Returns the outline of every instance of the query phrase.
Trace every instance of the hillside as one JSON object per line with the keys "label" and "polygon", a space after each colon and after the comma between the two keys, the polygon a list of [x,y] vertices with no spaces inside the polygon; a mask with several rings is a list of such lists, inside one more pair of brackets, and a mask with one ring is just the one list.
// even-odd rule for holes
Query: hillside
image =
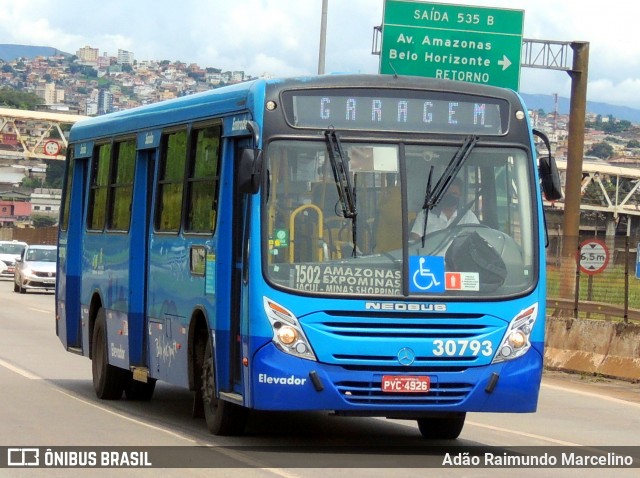
{"label": "hillside", "polygon": [[[52,47],[9,44],[0,44],[0,59],[9,62],[13,61],[17,58],[34,58],[38,56],[52,56],[60,54],[67,56],[73,56]],[[589,101],[587,104],[587,112],[592,113],[599,114],[604,116],[613,115],[616,119],[629,121],[640,125],[640,110],[627,107]],[[521,93],[528,109],[541,109],[548,113],[554,111],[554,99],[553,95],[534,94]],[[569,114],[569,99],[561,97],[558,100],[559,114]]]}
{"label": "hillside", "polygon": [[[606,103],[587,101],[587,112],[606,116],[610,115],[619,120],[625,120],[639,124],[640,122],[640,110],[622,106],[612,105]],[[553,95],[532,94],[520,93],[528,109],[541,109],[548,113],[553,112],[555,108]],[[558,97],[558,109],[560,114],[569,114],[570,102],[568,98]]]}
{"label": "hillside", "polygon": [[0,44],[0,59],[9,62],[19,58],[27,58],[32,59],[38,56],[53,56],[61,54],[65,56],[71,56],[69,53],[63,52],[52,47],[9,44]]}

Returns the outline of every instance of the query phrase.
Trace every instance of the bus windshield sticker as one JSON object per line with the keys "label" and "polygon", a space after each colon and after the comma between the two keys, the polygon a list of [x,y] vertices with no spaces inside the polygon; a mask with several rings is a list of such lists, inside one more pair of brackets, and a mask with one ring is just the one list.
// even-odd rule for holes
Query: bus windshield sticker
{"label": "bus windshield sticker", "polygon": [[445,267],[444,258],[440,256],[409,256],[409,271],[410,275],[409,288],[409,292],[428,293],[441,293],[445,292]]}
{"label": "bus windshield sticker", "polygon": [[479,273],[475,272],[446,272],[445,277],[445,286],[446,290],[459,291],[480,291],[479,284],[480,284],[479,277]]}

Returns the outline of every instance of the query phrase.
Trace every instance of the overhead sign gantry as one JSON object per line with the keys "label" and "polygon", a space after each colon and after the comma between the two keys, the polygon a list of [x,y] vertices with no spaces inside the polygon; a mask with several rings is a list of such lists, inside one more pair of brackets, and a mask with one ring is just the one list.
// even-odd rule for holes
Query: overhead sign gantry
{"label": "overhead sign gantry", "polygon": [[464,81],[518,89],[519,85],[524,10],[502,9],[401,0],[385,0],[380,61],[380,74],[412,75]]}

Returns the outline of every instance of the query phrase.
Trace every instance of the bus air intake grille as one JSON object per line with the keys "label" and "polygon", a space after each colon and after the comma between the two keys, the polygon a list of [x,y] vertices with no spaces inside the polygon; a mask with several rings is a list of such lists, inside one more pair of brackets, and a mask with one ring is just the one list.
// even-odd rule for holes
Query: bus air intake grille
{"label": "bus air intake grille", "polygon": [[485,324],[463,324],[431,323],[420,321],[410,323],[403,321],[379,321],[381,322],[369,323],[325,322],[322,327],[330,334],[346,337],[358,337],[363,338],[367,337],[384,338],[417,339],[463,339],[476,337],[490,332],[493,328]]}
{"label": "bus air intake grille", "polygon": [[381,391],[381,382],[362,382],[346,381],[335,383],[336,387],[346,401],[354,405],[377,405],[381,406],[394,405],[458,405],[472,392],[473,385],[466,383],[433,383],[429,391],[424,393],[388,393]]}

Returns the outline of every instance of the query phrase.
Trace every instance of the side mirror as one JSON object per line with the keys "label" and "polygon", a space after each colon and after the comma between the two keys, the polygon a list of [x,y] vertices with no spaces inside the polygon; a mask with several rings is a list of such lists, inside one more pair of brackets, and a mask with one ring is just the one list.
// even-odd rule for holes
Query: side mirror
{"label": "side mirror", "polygon": [[241,193],[254,194],[258,192],[260,187],[260,182],[262,167],[262,151],[257,149],[242,149],[240,152],[240,159],[238,165],[238,172],[237,176],[238,184],[238,188]]}
{"label": "side mirror", "polygon": [[540,155],[539,160],[539,173],[542,189],[546,199],[550,201],[558,200],[563,197],[562,193],[560,177],[555,160],[551,154],[550,142],[545,134],[537,130],[533,130],[533,134],[538,137],[541,138],[548,150],[548,154]]}

